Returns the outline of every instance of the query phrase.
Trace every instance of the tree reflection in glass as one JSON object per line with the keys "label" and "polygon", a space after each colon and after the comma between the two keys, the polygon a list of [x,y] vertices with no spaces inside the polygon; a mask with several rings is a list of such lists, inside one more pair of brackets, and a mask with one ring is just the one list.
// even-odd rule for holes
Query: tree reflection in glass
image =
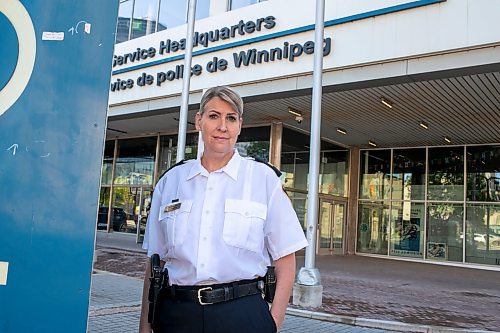
{"label": "tree reflection in glass", "polygon": [[464,168],[463,147],[442,147],[440,148],[429,148],[428,185],[428,200],[451,201],[463,201],[464,195]]}

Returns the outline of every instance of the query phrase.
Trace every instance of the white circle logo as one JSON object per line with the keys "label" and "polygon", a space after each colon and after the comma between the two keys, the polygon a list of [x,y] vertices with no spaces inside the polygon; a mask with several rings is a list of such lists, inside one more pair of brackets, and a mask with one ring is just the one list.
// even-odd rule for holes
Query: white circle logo
{"label": "white circle logo", "polygon": [[25,89],[33,71],[36,53],[36,37],[34,27],[30,15],[22,4],[17,0],[0,0],[0,12],[4,14],[14,27],[18,39],[19,51],[16,67],[10,79],[0,92],[0,116],[12,106],[18,99]]}

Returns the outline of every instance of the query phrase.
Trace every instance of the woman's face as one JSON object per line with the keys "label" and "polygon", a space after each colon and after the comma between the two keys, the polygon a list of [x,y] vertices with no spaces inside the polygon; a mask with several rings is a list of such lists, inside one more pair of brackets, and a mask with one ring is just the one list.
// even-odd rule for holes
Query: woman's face
{"label": "woman's face", "polygon": [[203,115],[198,112],[196,115],[196,126],[197,130],[201,131],[205,147],[204,149],[206,154],[214,154],[225,155],[233,152],[233,149],[241,130],[242,122],[238,113],[231,106],[231,105],[218,97],[215,97],[206,104]]}

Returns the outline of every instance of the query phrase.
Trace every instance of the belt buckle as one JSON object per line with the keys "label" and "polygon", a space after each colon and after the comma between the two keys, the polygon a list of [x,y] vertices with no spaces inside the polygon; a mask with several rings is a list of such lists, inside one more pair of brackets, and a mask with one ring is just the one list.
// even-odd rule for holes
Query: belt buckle
{"label": "belt buckle", "polygon": [[214,303],[208,303],[202,302],[201,296],[201,292],[206,290],[210,291],[213,290],[212,287],[206,287],[198,289],[197,296],[198,294],[198,300],[200,305],[209,305]]}

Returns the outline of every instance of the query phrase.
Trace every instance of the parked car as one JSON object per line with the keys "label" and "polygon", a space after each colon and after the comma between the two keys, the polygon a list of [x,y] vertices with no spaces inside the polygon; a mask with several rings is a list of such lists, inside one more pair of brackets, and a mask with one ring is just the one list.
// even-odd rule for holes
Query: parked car
{"label": "parked car", "polygon": [[[112,225],[112,229],[115,231],[125,231],[127,224],[127,215],[122,208],[114,207],[111,215]],[[97,230],[106,230],[107,226],[108,208],[109,207],[101,206],[99,209],[97,223]]]}
{"label": "parked car", "polygon": [[485,234],[475,233],[474,236],[474,240],[479,243],[486,244],[489,239],[489,245],[492,246],[496,247],[500,246],[500,234],[492,233],[488,234],[490,235]]}

